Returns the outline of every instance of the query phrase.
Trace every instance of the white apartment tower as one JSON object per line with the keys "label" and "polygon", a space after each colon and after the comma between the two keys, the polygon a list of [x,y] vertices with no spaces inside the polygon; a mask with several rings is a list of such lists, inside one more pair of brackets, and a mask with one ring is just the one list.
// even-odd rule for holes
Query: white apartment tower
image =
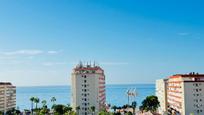
{"label": "white apartment tower", "polygon": [[5,113],[6,112],[9,110],[10,110],[16,107],[16,87],[11,84],[12,83],[6,82],[0,82],[0,111]]}
{"label": "white apartment tower", "polygon": [[167,89],[166,91],[167,87],[167,79],[158,79],[160,80],[156,80],[156,96],[157,96],[160,103],[160,107],[158,108],[158,112],[161,113],[167,113]]}
{"label": "white apartment tower", "polygon": [[[91,65],[91,64],[84,65],[81,63],[80,62],[73,70],[71,79],[72,83],[71,88],[72,92],[71,94],[72,100],[71,98],[72,103],[72,107],[80,114],[78,115],[86,115],[93,114],[92,110],[91,112],[91,107],[93,106],[95,107],[95,111],[94,114],[96,115],[101,109],[105,107],[106,94],[105,93],[105,78],[104,71],[101,67],[97,66],[94,65],[96,64]],[[76,109],[78,107],[81,109]]]}
{"label": "white apartment tower", "polygon": [[195,115],[204,115],[204,74],[200,74],[196,73],[192,72],[194,73],[186,74],[180,74],[174,75],[169,77],[167,89],[167,100],[169,108],[169,110],[173,110],[174,111],[178,114],[183,115],[188,115],[192,114]]}
{"label": "white apartment tower", "polygon": [[[156,91],[159,92],[167,92],[165,97],[164,94],[166,93],[160,93],[164,96],[157,94],[160,101],[160,105],[163,106],[167,106],[167,110],[165,110],[169,112],[169,114],[176,115],[204,115],[204,74],[200,74],[196,73],[192,72],[194,73],[186,74],[177,74],[169,77],[167,81],[166,82],[166,87],[167,88],[163,87],[164,82],[160,81],[161,82],[156,82],[156,89],[161,91]],[[160,107],[164,110],[165,111],[164,107]],[[168,102],[167,103],[164,101],[161,100],[165,100]]]}

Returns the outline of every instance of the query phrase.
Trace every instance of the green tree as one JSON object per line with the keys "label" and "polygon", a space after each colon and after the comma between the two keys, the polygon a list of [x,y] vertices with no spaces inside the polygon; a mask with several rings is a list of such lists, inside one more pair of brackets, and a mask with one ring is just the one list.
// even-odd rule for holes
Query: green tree
{"label": "green tree", "polygon": [[46,106],[47,102],[46,100],[43,100],[41,101],[42,105],[43,108],[47,108],[47,104]]}
{"label": "green tree", "polygon": [[71,114],[72,110],[72,108],[68,103],[66,107],[65,105],[64,111],[68,112],[68,114]]}
{"label": "green tree", "polygon": [[30,99],[31,103],[31,114],[33,115],[33,106],[35,97],[31,97]]}
{"label": "green tree", "polygon": [[53,104],[54,105],[56,101],[56,99],[57,98],[53,97],[52,96],[51,101]]}
{"label": "green tree", "polygon": [[78,106],[76,107],[77,115],[79,115],[80,106]]}
{"label": "green tree", "polygon": [[37,97],[34,98],[34,102],[36,105],[36,111],[38,107],[39,106],[37,106],[40,101],[41,100]]}
{"label": "green tree", "polygon": [[92,113],[92,115],[94,115],[95,111],[95,106],[91,106],[90,108]]}
{"label": "green tree", "polygon": [[137,104],[136,100],[135,102],[134,100],[132,103],[132,106],[131,106],[133,110],[133,115],[135,115],[135,111]]}
{"label": "green tree", "polygon": [[110,108],[114,110],[114,113],[116,113],[117,106],[114,105]]}
{"label": "green tree", "polygon": [[63,115],[65,113],[64,110],[64,105],[60,104],[58,104],[53,107],[55,113],[57,113],[57,115],[60,114],[58,115]]}
{"label": "green tree", "polygon": [[40,115],[45,115],[49,113],[49,109],[48,109],[44,107],[44,109],[43,107],[40,111]]}
{"label": "green tree", "polygon": [[16,109],[15,112],[16,115],[20,115],[21,113],[22,112],[18,109]]}
{"label": "green tree", "polygon": [[157,96],[151,95],[152,96],[147,96],[146,99],[145,98],[142,102],[142,105],[140,106],[140,110],[149,111],[153,114],[155,114],[155,113],[157,109],[160,105],[159,101],[158,100]]}
{"label": "green tree", "polygon": [[51,101],[53,105],[52,104],[52,109],[53,109],[55,105],[56,99],[55,97],[52,97],[50,101]]}
{"label": "green tree", "polygon": [[101,111],[100,110],[99,115],[113,115],[109,112],[105,111]]}
{"label": "green tree", "polygon": [[124,115],[136,115],[134,114],[133,113],[129,111],[130,112],[128,112]]}

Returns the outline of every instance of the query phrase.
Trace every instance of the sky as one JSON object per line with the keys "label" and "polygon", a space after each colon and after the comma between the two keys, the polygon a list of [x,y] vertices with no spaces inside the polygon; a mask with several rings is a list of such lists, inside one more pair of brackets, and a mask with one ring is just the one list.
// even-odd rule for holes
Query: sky
{"label": "sky", "polygon": [[94,61],[98,63],[105,71],[107,84],[120,84],[155,83],[156,79],[165,78],[174,74],[194,72],[204,73],[204,20],[204,1],[202,0],[126,0],[17,0],[0,0],[0,81],[9,81],[18,86],[58,85],[70,85],[70,78],[72,70],[79,61],[87,62]]}

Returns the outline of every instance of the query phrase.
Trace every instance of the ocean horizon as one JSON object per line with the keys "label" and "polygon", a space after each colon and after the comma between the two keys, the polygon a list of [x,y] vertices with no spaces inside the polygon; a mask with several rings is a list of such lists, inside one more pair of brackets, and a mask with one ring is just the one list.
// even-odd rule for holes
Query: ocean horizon
{"label": "ocean horizon", "polygon": [[[30,109],[31,106],[30,97],[36,97],[40,98],[40,102],[43,100],[46,100],[47,102],[48,107],[51,107],[52,104],[50,100],[52,97],[56,97],[57,101],[56,100],[56,104],[71,104],[71,92],[70,85],[62,85],[60,86],[17,86],[16,89],[16,99],[17,97],[16,105],[20,110],[29,109]],[[106,87],[106,103],[113,105],[120,106],[121,106],[128,103],[127,93],[126,95],[126,93],[128,89],[136,89],[137,94],[136,98],[131,97],[129,102],[136,100],[138,106],[139,106],[144,98],[149,95],[154,95],[155,93],[155,84],[107,84]],[[39,102],[38,107],[40,107],[43,105]]]}

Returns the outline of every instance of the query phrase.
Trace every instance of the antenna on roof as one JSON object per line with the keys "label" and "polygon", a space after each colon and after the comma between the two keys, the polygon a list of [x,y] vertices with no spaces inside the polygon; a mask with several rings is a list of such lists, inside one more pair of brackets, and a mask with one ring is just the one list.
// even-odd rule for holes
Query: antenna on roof
{"label": "antenna on roof", "polygon": [[93,67],[95,67],[95,62],[94,60]]}
{"label": "antenna on roof", "polygon": [[81,59],[79,62],[79,67],[82,67],[83,65]]}

